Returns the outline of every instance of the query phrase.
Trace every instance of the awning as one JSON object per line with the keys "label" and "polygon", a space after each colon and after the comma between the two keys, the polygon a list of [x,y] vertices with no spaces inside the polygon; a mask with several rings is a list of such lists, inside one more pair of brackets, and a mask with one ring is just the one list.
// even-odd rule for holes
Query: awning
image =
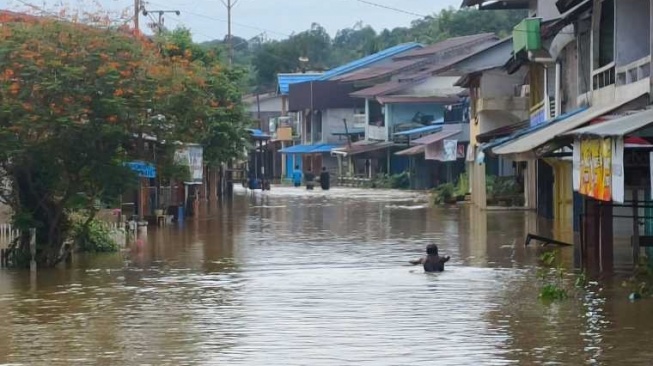
{"label": "awning", "polygon": [[418,145],[420,146],[415,146],[404,150],[398,151],[400,152],[395,153],[395,155],[404,156],[411,156],[423,154],[425,153],[425,145]]}
{"label": "awning", "polygon": [[422,145],[428,145],[448,138],[455,135],[459,134],[462,130],[459,126],[451,127],[445,126],[442,130],[436,133],[411,141],[411,143]]}
{"label": "awning", "polygon": [[492,149],[492,152],[498,155],[519,154],[531,151],[562,135],[587,123],[596,118],[609,113],[630,102],[646,94],[642,93],[631,98],[614,102],[606,106],[595,106],[558,121],[554,121],[544,124],[542,128],[538,128],[533,131]]}
{"label": "awning", "polygon": [[320,144],[316,145],[295,145],[278,151],[283,154],[311,154],[326,153],[330,153],[334,149],[340,147],[340,145],[326,144]]}
{"label": "awning", "polygon": [[271,138],[271,136],[267,134],[265,134],[262,130],[258,129],[248,129],[248,131],[250,134],[252,138],[259,140],[267,140]]}
{"label": "awning", "polygon": [[365,129],[363,128],[351,128],[346,131],[343,131],[333,132],[332,135],[337,136],[345,136],[358,135],[365,134]]}
{"label": "awning", "polygon": [[503,137],[508,136],[518,131],[529,127],[531,121],[527,120],[506,126],[505,126],[483,133],[477,135],[475,140],[479,143],[487,143],[499,138]]}
{"label": "awning", "polygon": [[627,114],[601,123],[592,125],[565,133],[564,135],[589,135],[602,137],[615,136],[624,136],[636,132],[653,124],[653,108],[641,111],[637,111],[631,114]]}
{"label": "awning", "polygon": [[394,133],[394,136],[406,136],[425,133],[434,132],[439,130],[442,129],[442,124],[438,124],[434,125],[430,125],[413,129],[405,131]]}
{"label": "awning", "polygon": [[416,104],[426,103],[431,104],[454,104],[460,102],[460,98],[456,95],[446,96],[431,96],[427,97],[409,96],[394,96],[380,96],[376,97],[377,101],[382,104],[393,104],[397,103]]}
{"label": "awning", "polygon": [[395,144],[392,142],[380,142],[362,141],[354,143],[350,146],[346,146],[335,149],[331,151],[335,154],[339,154],[345,156],[350,156],[382,150],[392,147]]}

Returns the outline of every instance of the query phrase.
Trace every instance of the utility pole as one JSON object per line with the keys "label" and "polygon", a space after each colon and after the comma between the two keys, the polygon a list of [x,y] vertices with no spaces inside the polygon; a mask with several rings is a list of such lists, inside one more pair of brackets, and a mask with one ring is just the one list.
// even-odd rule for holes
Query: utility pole
{"label": "utility pole", "polygon": [[[142,12],[144,16],[148,16],[151,13],[157,13],[158,15],[158,20],[154,25],[153,27],[156,27],[159,34],[163,32],[163,28],[164,20],[163,15],[166,13],[173,13],[177,15],[177,16],[181,15],[179,10],[148,10],[143,6],[141,6]],[[137,2],[141,0],[136,0]]]}
{"label": "utility pole", "polygon": [[134,0],[134,27],[137,32],[140,30],[139,25],[139,20],[141,8],[140,0]]}
{"label": "utility pole", "polygon": [[233,63],[233,53],[232,26],[232,10],[237,4],[240,0],[221,0],[223,4],[227,10],[227,17],[228,29],[227,36],[228,56],[228,60],[230,67]]}

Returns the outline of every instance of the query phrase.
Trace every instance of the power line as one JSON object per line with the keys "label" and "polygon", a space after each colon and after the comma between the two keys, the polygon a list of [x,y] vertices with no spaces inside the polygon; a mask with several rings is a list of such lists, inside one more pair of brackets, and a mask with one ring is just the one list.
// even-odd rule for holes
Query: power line
{"label": "power line", "polygon": [[[260,27],[241,23],[236,22],[232,22],[233,25],[237,25],[244,28],[248,28],[257,30],[272,34],[275,34],[286,37],[290,37],[291,35],[273,30]],[[182,9],[184,14],[188,14],[194,16],[224,23],[227,23],[227,20],[223,19],[217,18],[203,14],[192,12]],[[160,6],[160,4],[150,2],[150,4],[156,5]]]}
{"label": "power line", "polygon": [[397,12],[422,18],[429,17],[426,15],[420,14],[410,11],[397,8],[377,3],[366,0],[356,0],[356,1],[369,5]]}

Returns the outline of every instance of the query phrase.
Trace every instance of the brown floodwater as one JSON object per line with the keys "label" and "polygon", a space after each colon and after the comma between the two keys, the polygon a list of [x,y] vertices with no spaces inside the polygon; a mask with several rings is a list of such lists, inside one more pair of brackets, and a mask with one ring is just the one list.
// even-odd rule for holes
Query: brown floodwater
{"label": "brown floodwater", "polygon": [[[468,208],[429,208],[418,193],[335,189],[326,193],[292,188],[275,188],[270,193],[239,194],[230,202],[204,208],[201,217],[179,226],[151,229],[141,245],[133,244],[122,253],[77,258],[70,268],[39,271],[35,277],[23,271],[0,270],[0,364],[31,365],[396,365],[419,364],[456,365],[584,365],[649,365],[653,357],[653,349],[646,343],[653,338],[653,301],[647,300],[631,303],[617,278],[572,293],[568,300],[548,305],[538,299],[537,261],[539,248],[522,246],[526,232],[538,230],[538,222],[527,212],[481,212]],[[424,274],[421,268],[405,265],[422,254],[426,244],[433,242],[452,258],[443,274]],[[565,264],[570,267],[573,255],[568,247],[560,251]]]}

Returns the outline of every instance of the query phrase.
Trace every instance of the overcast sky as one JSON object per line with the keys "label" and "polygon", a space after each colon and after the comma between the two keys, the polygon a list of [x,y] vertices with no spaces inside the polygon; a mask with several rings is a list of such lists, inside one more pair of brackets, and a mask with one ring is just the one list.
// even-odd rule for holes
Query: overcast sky
{"label": "overcast sky", "polygon": [[[332,36],[339,29],[352,26],[359,21],[372,26],[377,30],[402,26],[407,26],[420,15],[430,15],[448,7],[458,7],[462,0],[239,0],[233,10],[233,34],[248,39],[264,33],[270,38],[277,39],[286,37],[294,32],[298,32],[308,29],[312,23],[318,23],[325,27]],[[181,10],[180,17],[173,14],[166,15],[166,26],[174,28],[178,25],[184,25],[192,30],[196,41],[203,41],[223,38],[227,31],[226,10],[220,0],[144,0],[149,10]],[[134,5],[134,0],[0,0],[0,6],[12,10],[25,10],[27,4],[54,12],[58,7],[92,9],[96,1],[106,10],[118,11],[130,9]],[[405,11],[406,13],[364,3],[373,3]],[[141,23],[151,21],[141,16]]]}

